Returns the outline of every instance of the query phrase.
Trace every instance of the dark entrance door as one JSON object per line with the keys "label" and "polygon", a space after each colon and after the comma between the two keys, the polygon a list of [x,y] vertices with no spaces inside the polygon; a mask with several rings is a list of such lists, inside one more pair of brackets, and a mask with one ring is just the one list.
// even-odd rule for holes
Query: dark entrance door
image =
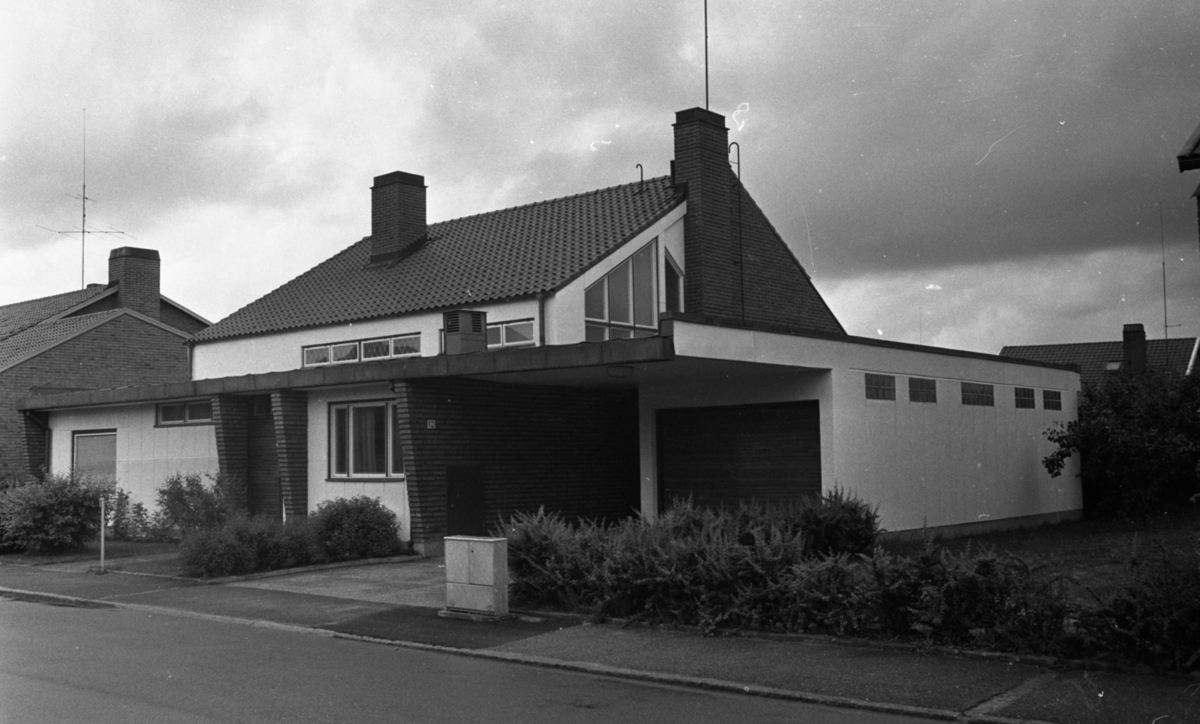
{"label": "dark entrance door", "polygon": [[481,536],[487,534],[483,477],[482,468],[474,465],[452,465],[446,467],[447,493],[447,535],[472,535]]}
{"label": "dark entrance door", "polygon": [[773,500],[791,500],[807,494],[820,494],[821,487],[819,408],[816,401],[661,410],[657,414],[660,500],[664,510],[674,499],[691,497],[695,503],[712,506],[735,503],[742,499]]}

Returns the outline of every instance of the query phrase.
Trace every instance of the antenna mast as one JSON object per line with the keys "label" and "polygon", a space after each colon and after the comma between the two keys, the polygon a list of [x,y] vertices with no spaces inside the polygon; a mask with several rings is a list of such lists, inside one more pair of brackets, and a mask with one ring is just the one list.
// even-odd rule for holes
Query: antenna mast
{"label": "antenna mast", "polygon": [[[82,211],[81,227],[79,230],[81,246],[81,289],[86,288],[85,275],[85,265],[86,261],[85,250],[86,234],[93,234],[125,235],[124,231],[110,230],[88,230],[86,226],[86,215],[88,198],[86,194],[86,109],[83,109],[83,134],[82,191],[81,195],[77,198],[81,199]],[[69,236],[75,234],[74,230],[65,231],[50,229],[41,225],[40,228],[59,234]]]}
{"label": "antenna mast", "polygon": [[1162,201],[1158,202],[1160,216],[1160,242],[1162,253],[1162,289],[1163,287],[1164,340],[1168,339],[1167,295],[1165,253],[1165,234],[1164,229]]}
{"label": "antenna mast", "polygon": [[706,100],[705,109],[709,111],[709,84],[708,61],[708,33],[707,10],[707,0],[704,0],[704,32],[705,36],[704,40],[705,58],[705,84]]}

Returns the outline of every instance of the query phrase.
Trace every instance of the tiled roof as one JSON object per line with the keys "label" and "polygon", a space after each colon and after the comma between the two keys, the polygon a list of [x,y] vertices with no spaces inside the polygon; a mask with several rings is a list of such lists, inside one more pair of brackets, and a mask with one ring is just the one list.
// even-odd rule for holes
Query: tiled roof
{"label": "tiled roof", "polygon": [[679,203],[668,176],[646,180],[642,192],[636,183],[428,225],[428,240],[411,253],[394,262],[368,268],[371,242],[369,236],[193,337],[196,342],[346,322],[532,295],[560,288],[617,247],[635,236]]}
{"label": "tiled roof", "polygon": [[1197,169],[1200,168],[1200,125],[1198,125],[1186,142],[1177,157],[1180,172]]}
{"label": "tiled roof", "polygon": [[30,354],[50,346],[67,338],[78,332],[105,321],[110,318],[122,314],[126,311],[117,309],[91,314],[67,317],[60,320],[46,322],[34,325],[22,331],[0,340],[0,369]]}
{"label": "tiled roof", "polygon": [[7,305],[0,306],[0,341],[5,340],[25,330],[103,293],[106,289],[105,285],[93,284],[83,289],[75,291]]}
{"label": "tiled roof", "polygon": [[[1081,379],[1084,384],[1095,384],[1105,379],[1107,363],[1121,361],[1123,357],[1123,343],[1119,341],[1107,342],[1058,344],[1029,346],[1004,346],[1000,352],[1001,356],[1016,357],[1035,361],[1077,365],[1080,369]],[[1146,340],[1147,367],[1183,376],[1188,370],[1196,344],[1196,338],[1179,338],[1167,340]]]}

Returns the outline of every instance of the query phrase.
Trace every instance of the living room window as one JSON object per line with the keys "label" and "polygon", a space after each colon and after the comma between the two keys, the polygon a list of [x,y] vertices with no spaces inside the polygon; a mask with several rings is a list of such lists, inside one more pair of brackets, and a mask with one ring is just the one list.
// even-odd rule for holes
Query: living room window
{"label": "living room window", "polygon": [[394,419],[394,404],[386,401],[334,404],[330,406],[330,478],[335,479],[404,479],[403,451]]}
{"label": "living room window", "polygon": [[212,404],[211,400],[193,400],[181,402],[162,403],[157,406],[157,424],[161,426],[200,424],[211,424],[213,419]]}
{"label": "living room window", "polygon": [[654,336],[657,332],[657,309],[655,289],[655,240],[645,245],[599,280],[586,289],[584,302],[586,338],[589,342]]}
{"label": "living room window", "polygon": [[116,430],[93,430],[72,433],[72,471],[77,474],[89,476],[94,479],[113,481],[116,477]]}
{"label": "living room window", "polygon": [[487,325],[487,348],[496,348],[530,346],[535,344],[534,333],[534,324],[533,319],[501,322]]}

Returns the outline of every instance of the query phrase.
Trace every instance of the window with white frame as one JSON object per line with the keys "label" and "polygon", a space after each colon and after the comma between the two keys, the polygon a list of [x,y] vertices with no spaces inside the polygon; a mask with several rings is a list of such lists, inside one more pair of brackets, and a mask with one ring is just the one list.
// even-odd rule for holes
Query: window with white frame
{"label": "window with white frame", "polygon": [[331,404],[329,409],[330,425],[329,459],[331,479],[404,479],[403,449],[395,422],[394,403],[386,401]]}
{"label": "window with white frame", "polygon": [[116,430],[90,430],[74,432],[72,436],[72,469],[74,473],[108,481],[116,480]]}
{"label": "window with white frame", "polygon": [[664,307],[667,312],[684,312],[683,296],[684,288],[684,275],[682,270],[676,263],[669,251],[664,251],[665,262],[664,267]]}
{"label": "window with white frame", "polygon": [[406,357],[421,355],[420,333],[411,333],[392,337],[386,337],[304,347],[302,356],[303,366],[309,367]]}
{"label": "window with white frame", "polygon": [[161,426],[178,425],[211,424],[213,420],[212,400],[191,400],[178,402],[160,403],[157,407],[157,424]]}
{"label": "window with white frame", "polygon": [[533,346],[536,342],[534,335],[534,321],[530,319],[523,319],[487,324],[487,348],[497,348],[527,346]]}
{"label": "window with white frame", "polygon": [[590,342],[657,335],[657,307],[655,289],[655,258],[656,240],[652,240],[584,291],[586,340]]}

